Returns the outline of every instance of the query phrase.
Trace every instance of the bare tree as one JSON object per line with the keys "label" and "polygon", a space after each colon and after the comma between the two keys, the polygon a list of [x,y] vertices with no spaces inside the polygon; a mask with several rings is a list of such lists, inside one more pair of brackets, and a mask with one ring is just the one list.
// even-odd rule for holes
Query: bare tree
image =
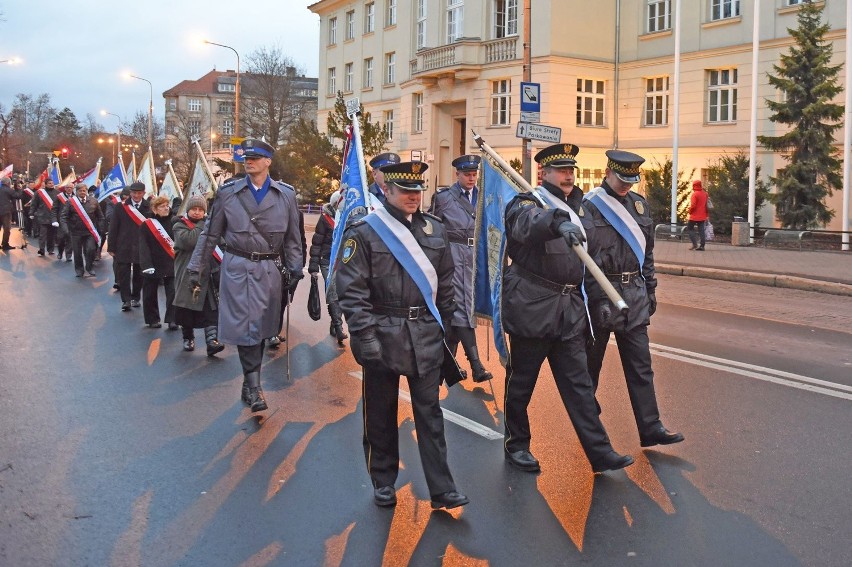
{"label": "bare tree", "polygon": [[[203,126],[210,123],[208,114],[204,112],[191,112],[181,110],[170,114],[170,119],[166,126],[167,134],[167,151],[176,175],[180,181],[187,183],[194,163],[195,151],[193,140],[197,138],[205,139],[200,133],[207,130]],[[202,149],[207,150],[202,142]]]}

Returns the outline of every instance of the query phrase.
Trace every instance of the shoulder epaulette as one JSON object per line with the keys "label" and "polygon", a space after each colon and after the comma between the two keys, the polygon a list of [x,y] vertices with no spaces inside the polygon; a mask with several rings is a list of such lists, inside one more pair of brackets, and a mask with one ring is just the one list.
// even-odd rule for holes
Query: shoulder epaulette
{"label": "shoulder epaulette", "polygon": [[439,187],[436,192],[437,193],[442,193],[450,189],[450,186],[442,186],[444,187]]}
{"label": "shoulder epaulette", "polygon": [[422,215],[438,222],[442,224],[443,224],[443,222],[441,218],[427,212],[423,212]]}

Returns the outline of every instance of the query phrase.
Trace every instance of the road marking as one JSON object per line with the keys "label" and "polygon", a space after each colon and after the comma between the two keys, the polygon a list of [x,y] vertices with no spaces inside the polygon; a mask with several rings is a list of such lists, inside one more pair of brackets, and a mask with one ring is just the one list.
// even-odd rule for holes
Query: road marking
{"label": "road marking", "polygon": [[852,386],[845,385],[769,368],[717,357],[658,344],[650,343],[651,351],[655,355],[692,364],[736,374],[785,386],[852,401]]}
{"label": "road marking", "polygon": [[[502,440],[504,435],[496,431],[466,417],[446,409],[442,407],[444,419],[468,430],[488,440]],[[399,398],[411,404],[411,398],[409,393],[403,389],[399,389]],[[357,371],[353,371],[348,374],[362,381],[362,373]]]}

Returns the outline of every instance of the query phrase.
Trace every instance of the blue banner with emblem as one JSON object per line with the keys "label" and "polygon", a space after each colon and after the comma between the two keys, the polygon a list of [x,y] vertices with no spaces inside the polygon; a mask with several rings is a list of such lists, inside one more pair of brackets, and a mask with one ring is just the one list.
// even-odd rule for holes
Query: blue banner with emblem
{"label": "blue banner with emblem", "polygon": [[333,275],[344,232],[352,215],[358,213],[363,215],[367,213],[365,193],[366,189],[362,183],[361,167],[363,167],[363,163],[359,163],[359,153],[356,146],[362,144],[358,136],[353,136],[347,147],[347,151],[344,157],[344,165],[342,173],[340,190],[343,196],[343,204],[338,207],[341,212],[334,227],[330,256],[330,261],[328,281],[333,281]]}
{"label": "blue banner with emblem", "polygon": [[508,359],[508,349],[503,331],[501,314],[502,280],[506,251],[506,244],[504,216],[506,206],[520,191],[491,162],[487,156],[482,160],[483,168],[483,187],[477,203],[477,222],[475,235],[474,260],[474,314],[492,321],[495,346],[501,361],[505,365]]}
{"label": "blue banner with emblem", "polygon": [[97,189],[95,190],[94,195],[99,203],[113,194],[120,193],[127,183],[120,162],[113,167],[113,168],[101,182]]}

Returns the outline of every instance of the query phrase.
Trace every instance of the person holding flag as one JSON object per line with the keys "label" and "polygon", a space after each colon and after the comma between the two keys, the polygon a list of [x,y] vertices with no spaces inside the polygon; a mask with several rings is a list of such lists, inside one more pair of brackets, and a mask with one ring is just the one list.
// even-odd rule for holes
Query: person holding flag
{"label": "person holding flag", "polygon": [[603,183],[586,196],[585,204],[596,227],[596,239],[599,243],[601,269],[630,306],[627,317],[614,315],[611,303],[597,284],[588,285],[594,335],[594,341],[588,352],[588,365],[594,389],[598,386],[602,366],[610,335],[614,333],[642,448],[677,443],[684,441],[684,435],[666,429],[661,422],[656,398],[648,332],[651,316],[655,313],[657,305],[655,291],[657,284],[653,255],[654,241],[653,222],[647,200],[630,188],[640,181],[643,158],[635,153],[618,150],[607,150],[606,155],[608,160]]}
{"label": "person holding flag", "polygon": [[84,183],[78,183],[75,187],[75,196],[71,197],[67,206],[63,208],[60,223],[61,229],[70,235],[74,257],[74,269],[77,277],[83,277],[85,271],[88,276],[94,277],[93,264],[95,251],[100,244],[100,236],[98,227],[104,220],[96,199],[88,197],[88,186]]}
{"label": "person holding flag", "polygon": [[458,507],[469,503],[469,499],[457,491],[448,463],[442,411],[438,400],[445,351],[444,330],[455,310],[453,291],[453,261],[445,228],[438,218],[420,211],[424,186],[422,175],[429,166],[421,162],[404,162],[381,167],[385,182],[385,206],[353,223],[346,233],[335,276],[340,306],[345,315],[351,335],[351,347],[356,360],[363,368],[364,452],[377,506],[392,506],[396,504],[395,484],[399,471],[398,394],[400,375],[407,376],[419,450],[433,509]]}
{"label": "person holding flag", "polygon": [[528,408],[543,361],[548,360],[562,401],[593,471],[600,472],[624,468],[634,462],[632,457],[615,453],[600,418],[586,362],[586,343],[589,326],[583,288],[585,267],[571,247],[587,240],[595,228],[582,205],[583,193],[574,183],[574,169],[579,148],[572,144],[556,144],[539,151],[534,158],[542,167],[543,186],[534,193],[520,193],[506,206],[505,217],[508,256],[512,260],[503,275],[503,325],[509,336],[510,350],[506,379],[504,456],[510,464],[521,470],[535,472],[540,470],[540,464],[530,450],[531,435]]}
{"label": "person holding flag", "polygon": [[54,254],[56,235],[57,231],[53,224],[52,212],[53,208],[57,206],[56,199],[57,190],[54,187],[54,179],[48,178],[44,181],[44,186],[36,191],[30,206],[29,216],[33,223],[39,225],[39,244],[38,255],[42,256]]}

